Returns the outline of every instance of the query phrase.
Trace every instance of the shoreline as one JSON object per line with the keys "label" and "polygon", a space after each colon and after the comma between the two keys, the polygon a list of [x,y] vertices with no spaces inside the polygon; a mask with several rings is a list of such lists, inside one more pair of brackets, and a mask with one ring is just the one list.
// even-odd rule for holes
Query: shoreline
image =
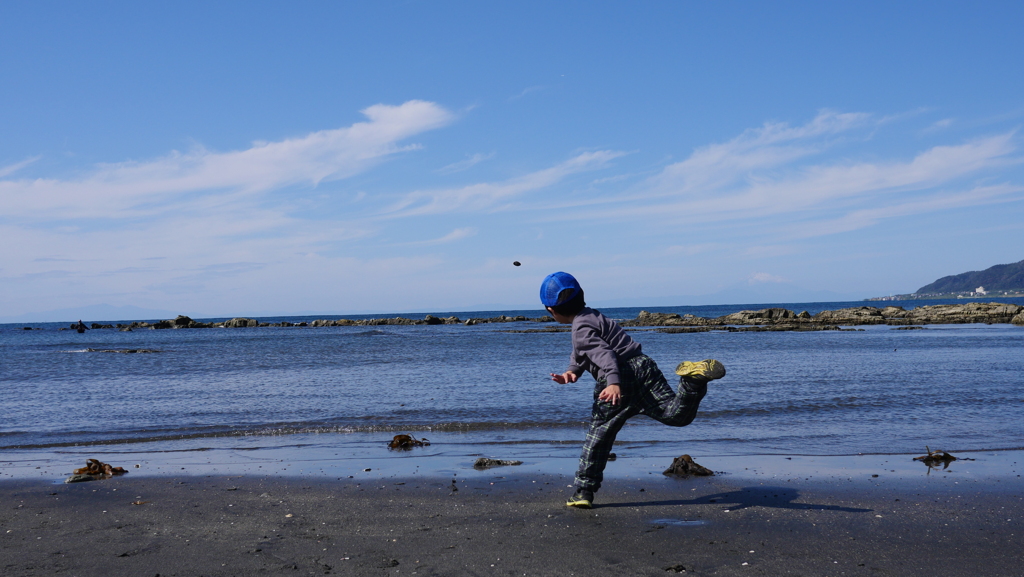
{"label": "shoreline", "polygon": [[[376,479],[395,477],[444,478],[461,476],[471,478],[497,473],[513,476],[563,476],[570,480],[576,469],[580,440],[552,445],[434,445],[402,451],[389,451],[378,441],[353,448],[332,444],[293,443],[273,446],[169,447],[159,450],[130,447],[75,447],[60,451],[10,451],[0,454],[0,482],[38,482],[59,485],[88,459],[94,458],[126,469],[129,473],[117,479],[218,476],[321,480]],[[850,454],[736,453],[727,454],[703,452],[695,448],[627,441],[615,445],[616,458],[609,463],[605,473],[607,483],[638,478],[659,478],[675,457],[685,452],[721,477],[761,482],[766,479],[841,480],[878,479],[912,485],[930,482],[933,488],[944,479],[984,484],[1018,480],[1024,472],[1024,448],[969,450],[948,449],[958,459],[943,467],[929,467],[915,459],[926,452]],[[521,465],[478,469],[473,466],[479,457],[522,461]]]}
{"label": "shoreline", "polygon": [[[612,463],[593,510],[575,510],[564,507],[575,462],[562,472],[516,467],[446,470],[409,474],[379,469],[356,476],[221,474],[126,475],[108,480],[68,485],[29,479],[0,481],[0,563],[5,575],[197,574],[480,575],[661,575],[682,573],[701,575],[1006,575],[1018,573],[1024,557],[1024,490],[1019,479],[1024,451],[977,455],[978,461],[956,461],[944,472],[925,473],[925,467],[908,456],[812,457],[698,457],[700,463],[726,474],[688,479],[668,478],[626,458]],[[991,472],[971,474],[983,463]]]}

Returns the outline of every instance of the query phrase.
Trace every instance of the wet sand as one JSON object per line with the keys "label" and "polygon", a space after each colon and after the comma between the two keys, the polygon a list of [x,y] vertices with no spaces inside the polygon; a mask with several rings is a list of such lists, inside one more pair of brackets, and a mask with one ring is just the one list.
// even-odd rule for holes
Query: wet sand
{"label": "wet sand", "polygon": [[642,470],[637,463],[612,463],[619,475],[607,479],[593,510],[572,510],[563,506],[572,475],[508,467],[468,473],[428,471],[412,476],[371,471],[335,478],[272,475],[127,475],[108,480],[67,485],[43,480],[19,479],[0,482],[0,573],[6,576],[53,575],[668,575],[918,575],[938,576],[1017,575],[1024,573],[1024,496],[1019,451],[989,455],[984,474],[972,474],[970,467],[930,473],[906,456],[804,458],[754,457],[697,460],[726,470],[712,478],[671,479]]}

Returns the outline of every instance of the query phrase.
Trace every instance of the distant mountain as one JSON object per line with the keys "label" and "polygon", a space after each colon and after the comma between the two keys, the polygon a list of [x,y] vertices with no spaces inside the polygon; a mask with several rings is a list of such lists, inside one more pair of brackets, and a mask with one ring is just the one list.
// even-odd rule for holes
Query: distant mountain
{"label": "distant mountain", "polygon": [[1024,291],[1024,260],[1016,263],[996,265],[982,271],[974,271],[943,277],[917,290],[915,294],[954,293],[972,292],[979,287],[984,287],[986,292],[997,291]]}

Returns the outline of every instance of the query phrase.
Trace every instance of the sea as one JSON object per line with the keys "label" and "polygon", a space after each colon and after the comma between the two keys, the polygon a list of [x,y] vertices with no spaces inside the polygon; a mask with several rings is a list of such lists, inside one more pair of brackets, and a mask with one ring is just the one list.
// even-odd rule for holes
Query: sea
{"label": "sea", "polygon": [[[312,445],[338,456],[381,451],[396,433],[430,441],[432,454],[553,457],[577,455],[589,421],[594,385],[589,374],[569,386],[553,383],[549,374],[565,370],[571,347],[568,332],[516,332],[555,326],[530,321],[471,325],[374,326],[151,330],[58,330],[70,323],[0,324],[0,468],[55,455],[192,453],[225,450],[277,456]],[[629,421],[615,445],[653,455],[836,455],[924,453],[925,447],[954,451],[998,451],[1024,448],[1024,327],[1007,324],[926,325],[918,331],[888,326],[846,327],[854,330],[810,332],[716,332],[669,334],[641,328],[630,332],[675,384],[674,366],[682,360],[719,359],[727,368],[727,377],[712,383],[693,424],[683,428],[668,427],[641,415]],[[706,306],[650,307],[645,310],[711,317],[774,306],[810,313],[861,305],[914,307],[963,300],[749,304]],[[439,317],[542,316],[540,310],[520,311],[434,312]],[[419,314],[258,318],[265,322],[303,322],[320,318],[423,317]],[[633,319],[642,308],[609,308],[601,311],[616,319]],[[102,351],[141,349],[155,352],[119,353]],[[986,299],[1023,305],[1024,299]],[[86,319],[86,323],[118,320]]]}

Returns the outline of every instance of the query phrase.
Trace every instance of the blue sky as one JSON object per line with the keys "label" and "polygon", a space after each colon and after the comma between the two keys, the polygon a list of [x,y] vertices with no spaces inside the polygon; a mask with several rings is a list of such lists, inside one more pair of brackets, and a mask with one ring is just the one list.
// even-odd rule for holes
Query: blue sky
{"label": "blue sky", "polygon": [[913,291],[939,277],[1024,259],[1023,36],[1024,4],[1010,2],[800,3],[593,2],[169,3],[6,3],[0,13],[0,317],[105,303],[176,311],[196,316],[537,308],[537,286],[546,273],[564,269],[578,276],[592,304],[639,306],[850,299]]}

